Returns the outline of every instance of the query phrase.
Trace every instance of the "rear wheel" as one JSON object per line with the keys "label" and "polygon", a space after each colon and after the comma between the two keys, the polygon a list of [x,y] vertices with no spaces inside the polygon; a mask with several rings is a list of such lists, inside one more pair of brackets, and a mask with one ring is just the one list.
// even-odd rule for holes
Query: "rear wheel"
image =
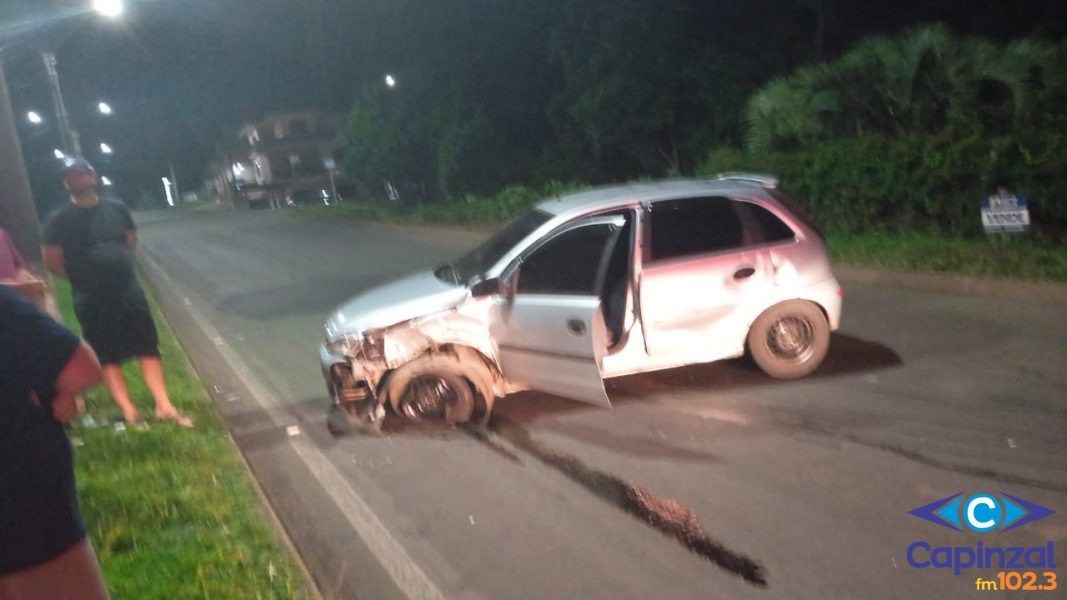
{"label": "rear wheel", "polygon": [[771,307],[759,316],[751,327],[747,341],[750,353],[756,364],[767,374],[777,379],[794,379],[810,374],[823,362],[828,350],[830,338],[829,325],[824,314],[815,304],[805,301],[789,301]]}
{"label": "rear wheel", "polygon": [[446,356],[425,356],[414,360],[398,369],[392,374],[387,385],[388,397],[395,412],[411,421],[420,423],[444,421],[453,424],[469,421],[474,411],[474,393],[464,365],[456,359]]}

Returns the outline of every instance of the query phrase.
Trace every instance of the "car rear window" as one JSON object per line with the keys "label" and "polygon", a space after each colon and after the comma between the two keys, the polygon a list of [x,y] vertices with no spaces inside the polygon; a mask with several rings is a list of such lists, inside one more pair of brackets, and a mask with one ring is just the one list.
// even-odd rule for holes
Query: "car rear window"
{"label": "car rear window", "polygon": [[821,230],[808,215],[798,202],[783,192],[777,189],[775,190],[768,190],[768,193],[806,227],[812,230],[821,238],[826,239]]}
{"label": "car rear window", "polygon": [[743,246],[743,229],[739,218],[731,204],[732,200],[722,197],[706,197],[665,201],[653,203],[651,213],[651,260],[662,260],[704,254]]}

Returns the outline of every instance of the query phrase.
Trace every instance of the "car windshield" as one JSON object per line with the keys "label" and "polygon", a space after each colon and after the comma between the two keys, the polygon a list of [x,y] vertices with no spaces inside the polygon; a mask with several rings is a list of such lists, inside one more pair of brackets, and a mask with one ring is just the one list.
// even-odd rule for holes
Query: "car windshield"
{"label": "car windshield", "polygon": [[474,277],[480,275],[497,262],[518,243],[542,225],[551,219],[553,215],[536,209],[522,215],[510,223],[476,248],[451,265],[451,269],[438,269],[438,278],[446,279],[450,277],[457,283],[468,282]]}

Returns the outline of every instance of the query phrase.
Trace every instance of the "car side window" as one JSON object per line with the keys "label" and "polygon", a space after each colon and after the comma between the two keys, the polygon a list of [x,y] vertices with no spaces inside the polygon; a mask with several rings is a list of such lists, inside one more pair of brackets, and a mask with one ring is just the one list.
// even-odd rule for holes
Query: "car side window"
{"label": "car side window", "polygon": [[603,223],[575,228],[558,235],[535,250],[522,261],[518,274],[517,293],[592,295],[596,293],[597,278],[606,244],[612,239],[617,227]]}
{"label": "car side window", "polygon": [[722,197],[705,197],[656,202],[651,209],[651,260],[662,260],[703,254],[740,247],[744,242],[741,222],[729,199]]}
{"label": "car side window", "polygon": [[751,243],[758,244],[770,243],[794,239],[796,235],[794,231],[778,217],[764,207],[752,203],[742,202],[737,204],[738,209],[745,213],[745,223],[750,232]]}

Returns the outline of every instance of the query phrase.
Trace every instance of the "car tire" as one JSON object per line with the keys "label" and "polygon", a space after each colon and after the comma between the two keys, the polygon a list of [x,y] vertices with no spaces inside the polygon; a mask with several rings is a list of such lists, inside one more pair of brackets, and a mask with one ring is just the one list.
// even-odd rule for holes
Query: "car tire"
{"label": "car tire", "polygon": [[475,398],[470,377],[463,363],[451,356],[422,356],[400,367],[391,375],[386,387],[388,399],[395,413],[413,422],[421,423],[444,421],[450,424],[457,424],[469,421],[473,415]]}
{"label": "car tire", "polygon": [[758,367],[771,377],[778,379],[795,379],[808,375],[820,366],[827,354],[830,340],[830,329],[826,317],[820,308],[812,302],[795,300],[775,305],[763,312],[754,322],[747,337],[747,344],[750,355]]}

